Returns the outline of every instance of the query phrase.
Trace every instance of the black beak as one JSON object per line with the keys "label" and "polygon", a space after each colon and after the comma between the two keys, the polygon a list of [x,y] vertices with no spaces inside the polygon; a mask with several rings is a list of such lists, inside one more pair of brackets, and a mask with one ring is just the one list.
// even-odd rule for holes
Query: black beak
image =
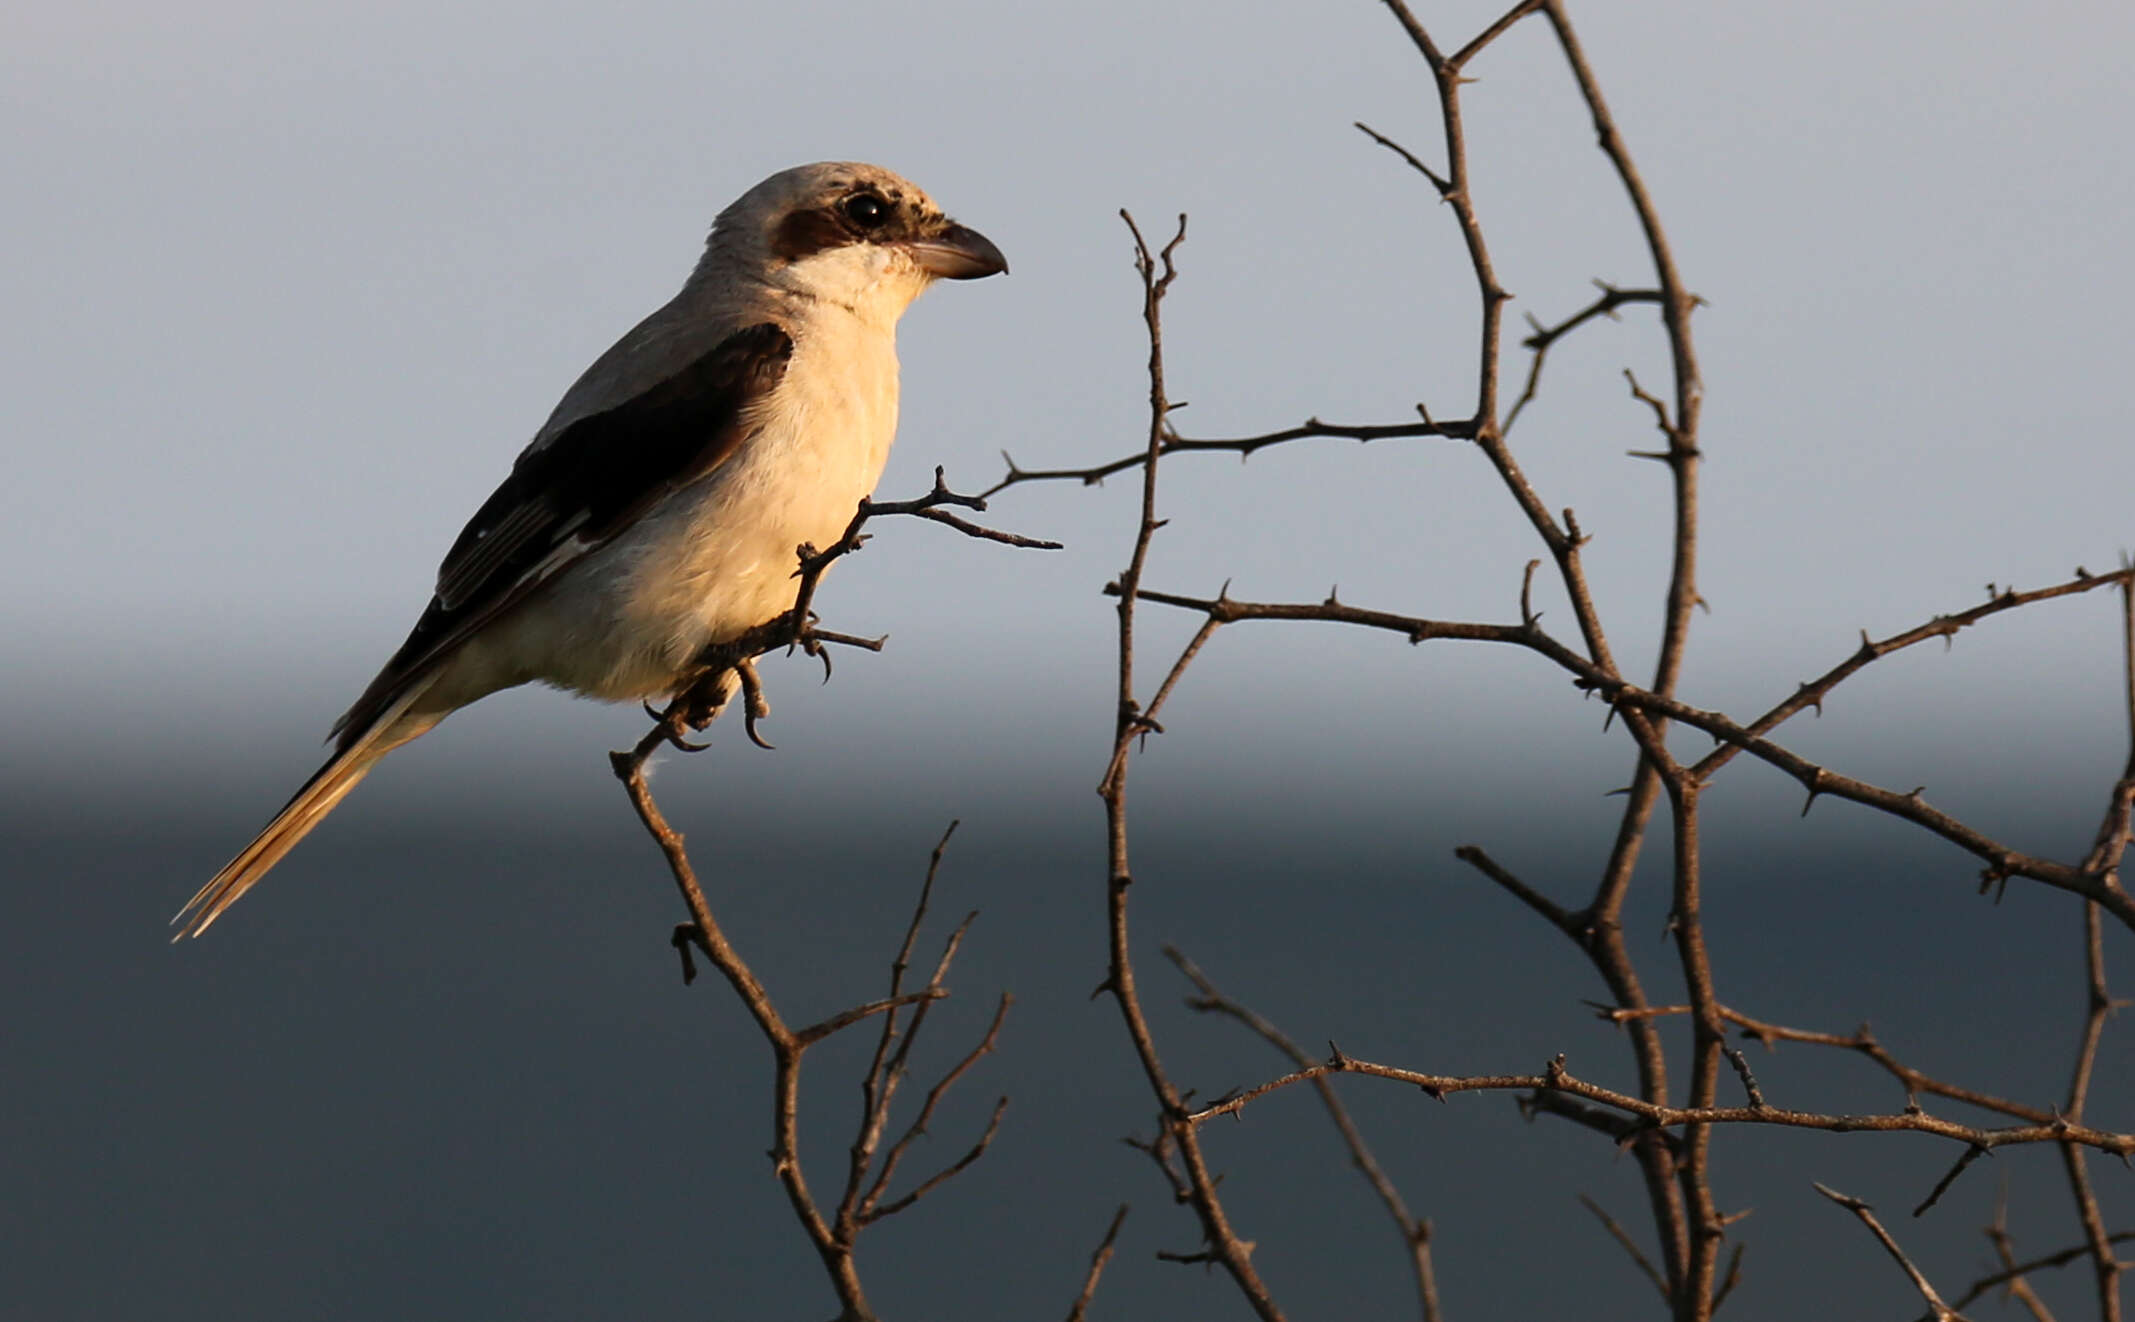
{"label": "black beak", "polygon": [[1009,263],[997,246],[980,233],[962,225],[951,223],[938,235],[908,242],[906,246],[919,267],[937,277],[956,280],[976,279],[1007,272]]}

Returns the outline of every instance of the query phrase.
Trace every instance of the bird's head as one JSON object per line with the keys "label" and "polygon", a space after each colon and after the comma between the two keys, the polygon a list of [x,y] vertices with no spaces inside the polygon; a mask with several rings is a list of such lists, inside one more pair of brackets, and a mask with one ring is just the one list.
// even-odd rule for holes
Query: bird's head
{"label": "bird's head", "polygon": [[847,307],[863,317],[892,324],[909,303],[937,279],[975,279],[1007,271],[1007,261],[995,245],[978,232],[950,220],[922,189],[889,170],[859,162],[825,162],[785,169],[751,188],[719,215],[709,242],[706,265],[749,271],[785,291]]}

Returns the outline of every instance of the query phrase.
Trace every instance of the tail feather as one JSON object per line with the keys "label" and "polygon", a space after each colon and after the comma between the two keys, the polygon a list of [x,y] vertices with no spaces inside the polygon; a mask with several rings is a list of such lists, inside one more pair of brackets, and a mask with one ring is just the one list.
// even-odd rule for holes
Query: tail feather
{"label": "tail feather", "polygon": [[360,736],[345,743],[294,795],[253,841],[210,879],[170,921],[179,928],[172,941],[199,936],[268,872],[341,802],[385,754],[429,729],[436,719],[401,720],[414,700],[429,685],[423,685],[406,694],[380,714]]}

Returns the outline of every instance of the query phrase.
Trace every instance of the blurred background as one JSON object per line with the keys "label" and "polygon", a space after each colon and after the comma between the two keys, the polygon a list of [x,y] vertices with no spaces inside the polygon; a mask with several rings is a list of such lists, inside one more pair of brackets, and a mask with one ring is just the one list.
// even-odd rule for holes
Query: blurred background
{"label": "blurred background", "polygon": [[[1172,389],[1189,435],[1461,414],[1472,395],[1474,288],[1448,211],[1353,119],[1442,160],[1428,74],[1375,5],[787,6],[257,3],[16,5],[0,14],[0,164],[11,184],[0,278],[0,561],[9,566],[0,652],[0,1059],[0,1317],[827,1317],[835,1307],[768,1171],[767,1052],[722,986],[681,987],[666,936],[681,912],[603,757],[644,730],[640,715],[527,690],[490,699],[396,757],[201,944],[166,948],[163,922],[317,764],[321,735],[413,621],[443,550],[582,366],[681,282],[713,213],[763,174],[810,158],[869,158],[909,174],[1012,257],[1011,278],[936,290],[904,322],[905,420],[882,494],[990,485],[1003,465],[1081,466],[1129,452],[1144,428],[1143,346],[1122,205],[1154,232],[1193,216],[1166,322]],[[2131,11],[2099,3],[1573,7],[1692,287],[1707,387],[1703,596],[1684,696],[1748,717],[1874,634],[2117,561],[2130,544],[2126,418]],[[877,995],[933,841],[957,817],[934,930],[980,908],[927,1059],[960,1055],[1004,989],[1018,997],[1000,1051],[966,1083],[920,1157],[959,1155],[999,1092],[1014,1100],[987,1160],[862,1245],[876,1305],[897,1318],[1059,1314],[1116,1202],[1135,1204],[1098,1315],[1243,1314],[1224,1279],[1152,1259],[1199,1243],[1144,1158],[1118,1143],[1151,1116],[1102,978],[1103,859],[1096,784],[1110,736],[1111,578],[1127,558],[1135,483],[1012,489],[988,520],[1069,545],[1045,555],[892,522],[825,586],[827,625],[892,637],[883,655],[770,663],[772,754],[727,729],[655,780],[735,934],[796,1022]],[[1440,1072],[1532,1071],[1560,1051],[1588,1078],[1628,1081],[1621,1039],[1578,1004],[1602,990],[1567,944],[1451,858],[1470,841],[1569,902],[1604,859],[1630,746],[1542,662],[1483,648],[1267,624],[1224,631],[1196,667],[1136,772],[1137,929],[1167,1060],[1208,1097],[1279,1070],[1260,1043],[1180,1009],[1163,941],[1308,1044]],[[1725,1001],[1769,1019],[1844,1032],[1863,1019],[1908,1063],[2044,1105],[2060,1098],[2083,1006],[2076,906],[2023,884],[1994,905],[1961,852],[1839,802],[1799,819],[1796,787],[1743,759],[1710,794],[1707,915]],[[1447,618],[1511,619],[1532,537],[1479,455],[1449,442],[1314,443],[1168,464],[1152,587],[1361,604]],[[2127,751],[2114,601],[2104,593],[2038,607],[1878,664],[1785,736],[1803,754],[1932,801],[2020,848],[2078,858]],[[1362,1082],[1347,1092],[1415,1210],[1433,1218],[1449,1316],[1634,1315],[1656,1301],[1573,1195],[1588,1191],[1647,1240],[1635,1167],[1593,1136],[1480,1095],[1440,1104]],[[2076,1242],[2054,1154],[2016,1151],[1976,1167],[1926,1219],[1903,1218],[1957,1153],[1926,1138],[1730,1132],[1718,1139],[1716,1187],[1750,1249],[1732,1317],[1914,1316],[1911,1288],[1811,1178],[1871,1200],[1945,1288],[1993,1268],[1981,1228],[2006,1184],[2020,1252]],[[1561,320],[1607,282],[1648,284],[1644,249],[1543,25],[1526,23],[1476,64],[1466,100],[1478,204],[1516,313]],[[1551,506],[1576,506],[1619,656],[1648,666],[1665,582],[1669,485],[1620,371],[1667,380],[1649,308],[1562,344],[1513,444]],[[1412,1312],[1399,1244],[1301,1091],[1216,1134],[1234,1216],[1295,1317]],[[1775,1105],[1892,1110],[1903,1098],[1863,1064],[1793,1049],[1755,1062]],[[819,1185],[843,1160],[860,1043],[811,1055],[806,1116]],[[1629,915],[1656,1001],[1672,991],[1657,871]],[[2131,1055],[2109,1028],[2089,1119],[2131,1128]],[[1498,5],[1420,5],[1448,46],[1482,28]],[[2082,1266],[2039,1286],[2074,1315],[2091,1290]],[[1152,666],[1194,622],[1150,615]],[[2127,1171],[2096,1163],[2107,1212],[2128,1206]]]}

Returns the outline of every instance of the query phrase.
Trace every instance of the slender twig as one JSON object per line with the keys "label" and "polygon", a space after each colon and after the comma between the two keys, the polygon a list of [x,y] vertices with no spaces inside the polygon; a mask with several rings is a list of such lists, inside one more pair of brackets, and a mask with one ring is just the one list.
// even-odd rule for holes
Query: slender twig
{"label": "slender twig", "polygon": [[[2020,1262],[2014,1261],[2013,1244],[2007,1233],[2003,1210],[1998,1208],[1996,1221],[1986,1232],[1995,1243],[2003,1263],[2002,1269],[1974,1281],[1950,1306],[1960,1309],[2000,1286],[2013,1286],[2027,1276],[2040,1271],[2059,1268],[2091,1256],[2093,1248],[2087,1243],[2077,1244],[2056,1252]],[[2124,1243],[2135,1239],[2135,1231],[2120,1231],[2107,1237],[2110,1243]]]}
{"label": "slender twig", "polygon": [[1632,303],[1660,303],[1663,297],[1662,291],[1651,289],[1621,289],[1604,282],[1596,281],[1603,294],[1575,314],[1553,325],[1546,325],[1529,317],[1531,332],[1521,343],[1531,351],[1528,374],[1521,391],[1506,414],[1501,430],[1508,434],[1524,410],[1536,398],[1549,351],[1556,342],[1591,321],[1602,318],[1617,320],[1616,313],[1619,308]]}
{"label": "slender twig", "polygon": [[[1901,793],[1834,772],[1748,730],[1722,715],[1631,684],[1591,662],[1533,623],[1497,624],[1436,620],[1350,606],[1342,603],[1259,603],[1229,598],[1208,599],[1141,589],[1138,598],[1202,613],[1224,624],[1255,620],[1337,622],[1396,633],[1415,643],[1446,638],[1511,644],[1536,652],[1572,674],[1583,689],[1607,698],[1615,708],[1639,710],[1700,729],[1722,741],[1736,745],[1801,782],[1812,800],[1823,795],[1851,800],[1918,824],[1983,859],[1990,879],[2022,876],[2096,901],[2123,923],[2135,930],[2135,901],[2114,879],[2084,871],[2082,867],[2024,853],[1931,806],[1919,790]],[[2119,574],[2084,580],[2094,587],[2135,575],[2122,570]]]}
{"label": "slender twig", "polygon": [[[1246,458],[1263,449],[1304,439],[1344,439],[1362,442],[1401,438],[1439,437],[1459,440],[1473,435],[1472,420],[1428,421],[1362,425],[1327,423],[1315,416],[1298,425],[1257,434],[1231,438],[1190,438],[1172,432],[1167,422],[1160,442],[1153,452],[1157,457],[1201,453],[1234,453]],[[1152,451],[1144,450],[1097,464],[1076,468],[1024,469],[1004,452],[1005,475],[982,493],[986,498],[1014,486],[1032,482],[1075,481],[1091,487],[1118,473],[1143,467],[1150,459]]]}
{"label": "slender twig", "polygon": [[[1876,641],[1863,632],[1859,648],[1819,677],[1801,684],[1792,695],[1743,727],[1752,734],[1763,736],[1803,711],[1812,709],[1818,712],[1835,687],[1878,659],[1938,637],[1950,643],[1960,631],[1987,618],[2037,603],[2129,582],[2128,571],[2093,576],[2080,570],[2067,581],[2027,592],[2006,590],[1967,610],[1938,615],[1926,622]],[[1708,780],[1742,750],[1733,746],[1721,746],[1696,763],[1691,770],[1702,780]]]}
{"label": "slender twig", "polygon": [[[2107,1008],[2098,945],[2102,910],[2135,929],[2135,903],[2120,885],[2119,867],[2135,835],[2135,751],[2111,795],[2090,852],[2079,864],[2020,852],[1929,804],[1922,788],[1903,793],[1839,774],[1771,741],[1770,733],[1876,658],[2013,608],[2114,583],[2135,593],[2130,568],[2029,593],[1991,593],[1989,603],[1863,648],[1747,726],[1678,696],[1691,626],[1702,601],[1698,584],[1702,385],[1690,318],[1699,301],[1684,284],[1654,202],[1604,97],[1562,0],[1521,0],[1451,56],[1402,0],[1383,0],[1430,70],[1436,87],[1443,165],[1362,123],[1356,128],[1399,157],[1437,193],[1466,247],[1478,302],[1474,404],[1466,417],[1444,423],[1419,404],[1420,423],[1341,427],[1319,421],[1248,437],[1193,441],[1171,429],[1157,314],[1181,234],[1156,257],[1133,226],[1150,342],[1151,423],[1140,452],[1085,468],[1009,471],[994,490],[1030,480],[1101,478],[1137,467],[1143,471],[1141,521],[1129,567],[1108,588],[1119,599],[1120,678],[1114,749],[1102,786],[1111,850],[1112,990],[1160,1109],[1156,1135],[1140,1146],[1202,1220],[1203,1246],[1159,1257],[1226,1267],[1261,1317],[1277,1316],[1215,1194],[1196,1136],[1197,1126],[1299,1082],[1312,1084],[1399,1225],[1415,1224],[1349,1124],[1329,1081],[1337,1072],[1400,1080],[1440,1099],[1455,1091],[1515,1089],[1528,1113],[1548,1110],[1635,1150],[1657,1230],[1658,1262],[1632,1252],[1679,1322],[1705,1322],[1741,1281],[1741,1245],[1722,1263],[1728,1224],[1712,1194],[1712,1128],[1743,1124],[1935,1134],[1966,1146],[1915,1213],[1931,1207],[1980,1154],[2018,1143],[2052,1143],[2065,1155],[2108,1317],[2118,1322],[2110,1244],[2083,1166],[2086,1147],[2128,1156],[2135,1137],[2084,1125],[2081,1108]],[[1471,845],[1457,855],[1574,941],[1603,978],[1639,1070],[1635,1093],[1579,1081],[1558,1061],[1540,1075],[1438,1076],[1344,1057],[1314,1063],[1255,1012],[1223,997],[1181,959],[1203,993],[1195,1007],[1234,1016],[1291,1056],[1294,1072],[1190,1111],[1162,1068],[1137,996],[1127,946],[1126,775],[1135,744],[1161,729],[1155,716],[1221,626],[1251,620],[1331,621],[1392,632],[1417,643],[1448,638],[1519,646],[1560,667],[1584,696],[1602,698],[1636,744],[1637,758],[1609,854],[1583,907],[1564,905]],[[2051,1111],[1935,1080],[1895,1060],[1863,1029],[1851,1037],[1786,1029],[1739,1015],[1722,1003],[1703,921],[1702,788],[1741,751],[1793,776],[1809,794],[1847,798],[1937,833],[1982,859],[1988,883],[2023,876],[2084,898],[2094,993],[2068,1104]],[[1193,598],[1145,587],[1159,460],[1196,451],[1240,453],[1319,436],[1367,442],[1401,435],[1472,440],[1550,553],[1578,630],[1561,640],[1543,629],[1533,608],[1533,565],[1521,584],[1518,625],[1434,619],[1325,602],[1310,605]],[[1555,325],[1531,321],[1527,383],[1507,412],[1502,406],[1502,314],[1510,295],[1499,279],[1472,190],[1461,96],[1469,63],[1529,15],[1545,16],[1606,157],[1634,213],[1652,265],[1651,288],[1602,286],[1596,299]],[[1626,371],[1631,396],[1661,434],[1661,448],[1635,454],[1664,463],[1672,478],[1671,563],[1651,679],[1639,685],[1619,668],[1588,582],[1578,519],[1546,503],[1508,447],[1505,433],[1537,395],[1549,350],[1568,335],[1633,303],[1660,309],[1671,381],[1650,391]],[[1848,1116],[1770,1105],[1743,1055],[1726,1042],[1730,1024],[1767,1043],[1791,1041],[1849,1048],[1867,1057],[1906,1087],[1903,1112]],[[1650,1006],[1624,933],[1623,912],[1654,810],[1665,798],[1670,808],[1671,886],[1668,921],[1685,1004]],[[1144,708],[1132,680],[1136,604],[1144,601],[1199,612],[1205,618]],[[1673,1101],[1657,1019],[1684,1014],[1693,1030],[1683,1102]],[[1824,1191],[1857,1214],[1908,1273],[1938,1317],[1955,1317],[1860,1200]],[[1993,1110],[2019,1122],[1991,1129],[1929,1115],[1917,1102],[1923,1093]],[[1669,748],[1668,732],[1681,724],[1712,735],[1719,747],[1690,766]],[[2128,605],[2130,718],[2135,730],[2135,599]],[[1730,1063],[1748,1104],[1720,1106],[1719,1084]],[[1628,1248],[1630,1234],[1589,1204]]]}
{"label": "slender twig", "polygon": [[[906,1209],[982,1156],[999,1127],[1004,1097],[980,1141],[958,1161],[890,1205],[874,1206],[891,1171],[951,1085],[996,1043],[1008,997],[981,1045],[935,1086],[910,1130],[892,1149],[876,1182],[861,1192],[875,1154],[897,1079],[929,1006],[946,995],[941,983],[970,918],[952,934],[930,983],[918,993],[903,993],[903,978],[954,822],[936,844],[914,913],[893,965],[889,996],[849,1008],[797,1031],[786,1024],[765,987],[719,925],[688,855],[683,836],[667,822],[650,792],[646,772],[652,754],[667,744],[683,745],[682,732],[715,716],[724,699],[707,704],[686,693],[675,700],[631,750],[610,754],[611,766],[647,830],[662,852],[693,921],[676,931],[675,945],[683,953],[685,981],[693,977],[692,950],[699,951],[724,975],[770,1045],[774,1062],[772,1159],[774,1170],[841,1303],[841,1322],[870,1322],[873,1316],[853,1258],[858,1233],[866,1224]],[[835,1212],[827,1218],[807,1183],[801,1158],[798,1112],[802,1060],[809,1047],[848,1027],[880,1015],[884,1028],[862,1086],[865,1100],[860,1132],[850,1150],[847,1180]],[[913,1020],[895,1057],[886,1058],[900,1009],[913,1009]],[[787,619],[807,620],[806,607],[798,607]],[[746,666],[747,656],[728,659],[728,667]]]}
{"label": "slender twig", "polygon": [[966,1168],[982,1154],[995,1135],[1009,1099],[1000,1097],[982,1137],[960,1160],[919,1184],[911,1193],[885,1204],[877,1205],[902,1160],[916,1140],[928,1132],[928,1126],[941,1100],[961,1077],[995,1049],[1013,997],[1004,993],[998,1000],[996,1012],[983,1038],[955,1065],[945,1072],[929,1091],[917,1115],[884,1157],[877,1177],[860,1203],[860,1218],[863,1224],[884,1218],[903,1210],[940,1184]]}
{"label": "slender twig", "polygon": [[1722,1306],[1731,1295],[1741,1280],[1741,1267],[1747,1245],[1737,1243],[1731,1253],[1727,1269],[1712,1296],[1706,1316],[1710,1317],[1717,1314]]}
{"label": "slender twig", "polygon": [[1085,1322],[1088,1308],[1094,1297],[1104,1270],[1112,1256],[1117,1238],[1129,1211],[1128,1204],[1121,1204],[1115,1213],[1102,1240],[1094,1252],[1081,1289],[1067,1316],[1066,1322]]}
{"label": "slender twig", "polygon": [[1912,1211],[1912,1217],[1919,1218],[1933,1207],[1970,1165],[1980,1157],[1988,1154],[1988,1150],[1974,1146],[1967,1148],[1957,1159],[1926,1196]]}
{"label": "slender twig", "polygon": [[1667,1282],[1620,1223],[1587,1194],[1581,1193],[1578,1197],[1579,1202],[1600,1221],[1607,1232],[1631,1258],[1633,1262],[1655,1287],[1664,1301],[1673,1299]]}
{"label": "slender twig", "polygon": [[[1404,0],[1383,0],[1433,74],[1448,163],[1441,196],[1455,217],[1479,294],[1476,443],[1550,553],[1578,625],[1588,661],[1612,678],[1619,674],[1586,575],[1582,552],[1586,539],[1568,508],[1560,521],[1540,497],[1508,447],[1499,414],[1502,312],[1509,295],[1499,282],[1469,184],[1465,133],[1460,100],[1467,62],[1522,18],[1547,9],[1552,23],[1561,25],[1561,15],[1541,3],[1519,3],[1449,60]],[[1621,1005],[1645,1004],[1642,983],[1621,932],[1620,911],[1645,824],[1658,795],[1657,762],[1666,760],[1659,729],[1640,712],[1625,721],[1642,754],[1610,863],[1575,939]],[[1695,1295],[1683,1286],[1690,1234],[1689,1213],[1682,1204],[1673,1155],[1655,1140],[1640,1142],[1636,1152],[1662,1247],[1663,1263],[1680,1311]],[[1668,1099],[1667,1063],[1660,1039],[1645,1024],[1630,1030],[1642,1095],[1657,1104]],[[1686,512],[1694,522],[1694,505],[1679,504],[1678,534]],[[1688,335],[1687,322],[1670,324],[1671,334]]]}
{"label": "slender twig", "polygon": [[[1175,256],[1187,233],[1183,214],[1173,238],[1154,253],[1130,214],[1121,212],[1135,246],[1135,266],[1142,285],[1142,316],[1148,343],[1149,423],[1145,442],[1139,519],[1129,563],[1112,586],[1118,599],[1117,691],[1113,748],[1098,790],[1105,807],[1108,854],[1106,895],[1109,957],[1106,987],[1112,994],[1146,1080],[1159,1107],[1159,1132],[1146,1148],[1199,1219],[1207,1249],[1198,1259],[1221,1264],[1262,1322],[1278,1322],[1284,1316],[1251,1261],[1251,1246],[1234,1231],[1181,1094],[1164,1068],[1138,990],[1130,944],[1129,897],[1133,883],[1128,832],[1128,772],[1135,744],[1151,728],[1137,696],[1135,668],[1136,606],[1154,535],[1162,523],[1156,514],[1159,465],[1169,434],[1170,402],[1165,383],[1161,305],[1178,273]],[[1166,694],[1195,649],[1190,646],[1164,688]]]}
{"label": "slender twig", "polygon": [[1988,1149],[2044,1143],[2075,1143],[2119,1156],[2135,1155],[2135,1134],[2100,1130],[2064,1119],[1991,1128],[1963,1124],[1914,1109],[1896,1113],[1820,1113],[1766,1105],[1722,1106],[1663,1106],[1574,1076],[1557,1059],[1542,1074],[1466,1075],[1435,1074],[1339,1055],[1245,1089],[1189,1113],[1187,1120],[1195,1126],[1240,1112],[1254,1102],[1285,1089],[1343,1072],[1381,1078],[1415,1087],[1436,1101],[1464,1092],[1528,1092],[1565,1095],[1613,1109],[1643,1124],[1623,1125],[1620,1135],[1627,1140],[1649,1129],[1673,1129],[1725,1124],[1820,1130],[1833,1133],[1906,1132],[1928,1134]]}
{"label": "slender twig", "polygon": [[[2030,1313],[2034,1322],[2055,1322],[2054,1315],[2026,1278],[2027,1265],[2019,1263],[2015,1255],[2014,1242],[2007,1226],[2007,1190],[2005,1186],[1997,1197],[1995,1215],[1985,1232],[1993,1246],[2003,1269],[2000,1283],[2005,1285],[2005,1296],[2018,1302]],[[1983,1287],[1976,1285],[1953,1306],[1961,1309]]]}
{"label": "slender twig", "polygon": [[[1326,1076],[1312,1080],[1315,1091],[1350,1155],[1351,1163],[1382,1204],[1408,1251],[1423,1322],[1439,1322],[1442,1316],[1431,1249],[1432,1228],[1429,1219],[1414,1217]],[[1309,1067],[1314,1061],[1271,1021],[1238,1001],[1223,994],[1197,966],[1175,947],[1165,946],[1163,953],[1195,986],[1200,995],[1187,1003],[1199,1012],[1222,1014],[1244,1025],[1301,1068]]]}
{"label": "slender twig", "polygon": [[[836,1217],[841,1225],[855,1225],[870,1169],[888,1119],[890,1106],[902,1075],[902,1054],[893,1065],[889,1051],[898,1038],[899,1021],[894,1012],[885,1016],[868,1069],[862,1080],[863,1101],[857,1134],[848,1150],[848,1172]],[[891,998],[900,998],[916,941],[929,908],[934,887],[949,842],[960,825],[960,820],[952,820],[934,847],[907,930],[890,967],[889,990]],[[903,1052],[908,1054],[923,1021],[918,1018],[904,1035]],[[946,959],[919,999],[938,995],[939,976],[946,971]],[[944,956],[953,954],[953,945]]]}
{"label": "slender twig", "polygon": [[[2082,907],[2086,972],[2086,1012],[2076,1060],[2063,1111],[2069,1122],[2081,1122],[2088,1099],[2092,1075],[2106,1020],[2113,1004],[2107,988],[2103,957],[2102,924],[2097,903],[2087,903]],[[2101,1322],[2121,1322],[2119,1281],[2122,1265],[2115,1256],[2088,1170],[2082,1146],[2064,1141],[2060,1146],[2064,1169],[2091,1254]]]}
{"label": "slender twig", "polygon": [[1912,1262],[1874,1215],[1871,1207],[1862,1201],[1818,1183],[1814,1185],[1818,1192],[1850,1211],[1859,1218],[1885,1250],[1899,1265],[1921,1295],[1936,1322],[1961,1322],[1961,1315],[1943,1300],[1925,1276]]}
{"label": "slender twig", "polygon": [[728,981],[772,1048],[775,1068],[772,1162],[775,1172],[800,1223],[815,1248],[841,1304],[844,1322],[862,1322],[873,1317],[855,1266],[850,1240],[842,1240],[822,1215],[808,1187],[799,1157],[798,1107],[800,1066],[806,1046],[785,1024],[765,988],[724,933],[713,914],[685,850],[683,837],[667,823],[650,794],[644,770],[651,752],[683,730],[684,719],[679,702],[631,752],[611,754],[611,762],[643,824],[660,847],[695,925],[694,942]]}
{"label": "slender twig", "polygon": [[[2026,1104],[1939,1079],[1906,1064],[1892,1055],[1865,1025],[1848,1035],[1794,1028],[1767,1022],[1723,1005],[1718,1010],[1723,1019],[1741,1028],[1743,1038],[1756,1040],[1772,1051],[1782,1042],[1825,1046],[1857,1052],[1897,1079],[1904,1089],[1908,1106],[1916,1103],[1918,1094],[1926,1093],[2040,1124],[2049,1123],[2060,1113],[2051,1108]],[[1596,1004],[1594,1008],[1598,1017],[1616,1023],[1686,1014],[1690,1007],[1684,1005],[1650,1006],[1634,1011]]]}

